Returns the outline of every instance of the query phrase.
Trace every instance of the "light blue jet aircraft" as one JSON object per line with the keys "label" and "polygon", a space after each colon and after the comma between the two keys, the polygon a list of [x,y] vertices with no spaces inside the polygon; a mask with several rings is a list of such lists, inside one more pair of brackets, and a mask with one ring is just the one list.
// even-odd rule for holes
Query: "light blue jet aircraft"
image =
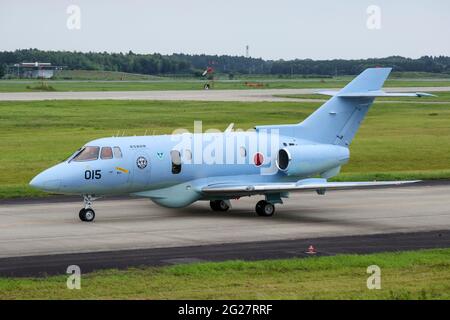
{"label": "light blue jet aircraft", "polygon": [[[185,133],[173,135],[120,137],[103,138],[89,142],[65,161],[40,173],[30,182],[31,186],[48,192],[83,195],[84,206],[79,213],[81,221],[93,221],[96,216],[91,204],[96,198],[111,195],[128,194],[148,198],[160,205],[173,208],[185,207],[199,200],[207,200],[214,211],[226,211],[231,207],[230,200],[245,196],[262,195],[266,198],[256,204],[256,213],[261,216],[273,216],[275,209],[274,204],[279,204],[292,192],[311,190],[323,195],[327,189],[337,189],[410,183],[415,181],[393,182],[328,182],[327,180],[339,174],[341,167],[349,161],[349,147],[362,121],[376,97],[420,96],[431,96],[424,93],[386,93],[380,89],[391,72],[391,68],[374,68],[366,70],[339,92],[320,92],[333,97],[301,123],[290,125],[256,126],[254,131],[242,132],[233,131],[231,126],[223,133]],[[260,145],[263,136],[267,138],[266,145],[272,145],[271,153]],[[203,159],[204,154],[209,154],[213,161]]]}

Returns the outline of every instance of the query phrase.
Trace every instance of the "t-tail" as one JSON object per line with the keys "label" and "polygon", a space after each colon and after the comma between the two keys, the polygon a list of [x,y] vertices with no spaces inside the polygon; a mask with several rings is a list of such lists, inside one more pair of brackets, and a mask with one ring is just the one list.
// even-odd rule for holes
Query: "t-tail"
{"label": "t-tail", "polygon": [[387,93],[381,90],[392,69],[393,68],[371,68],[364,71],[345,87],[341,90],[336,92],[332,91],[324,91],[318,93],[332,96],[333,97],[297,126],[296,134],[298,137],[320,143],[346,146],[350,145],[360,126],[376,97],[400,97],[410,96],[419,97],[432,95],[424,93]]}

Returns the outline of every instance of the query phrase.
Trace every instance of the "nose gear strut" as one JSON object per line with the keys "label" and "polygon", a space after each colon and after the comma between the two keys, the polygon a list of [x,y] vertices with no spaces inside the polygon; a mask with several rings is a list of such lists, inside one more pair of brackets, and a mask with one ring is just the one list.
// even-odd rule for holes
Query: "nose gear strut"
{"label": "nose gear strut", "polygon": [[84,204],[84,208],[82,208],[79,212],[79,217],[81,221],[88,222],[92,222],[95,218],[95,212],[92,208],[92,205],[93,201],[97,199],[92,195],[83,195]]}

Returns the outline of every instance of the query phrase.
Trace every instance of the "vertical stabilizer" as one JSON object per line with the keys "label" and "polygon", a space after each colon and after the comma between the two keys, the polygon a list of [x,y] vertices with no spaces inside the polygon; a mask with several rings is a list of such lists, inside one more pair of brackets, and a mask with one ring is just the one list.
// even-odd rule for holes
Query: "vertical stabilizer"
{"label": "vertical stabilizer", "polygon": [[[392,69],[390,68],[372,68],[364,71],[333,97],[297,126],[296,135],[299,137],[321,143],[334,144],[345,146],[349,146],[374,100],[374,97],[358,96],[368,92],[381,90]],[[354,93],[357,95],[353,96],[340,97],[339,95],[344,94],[348,95]]]}

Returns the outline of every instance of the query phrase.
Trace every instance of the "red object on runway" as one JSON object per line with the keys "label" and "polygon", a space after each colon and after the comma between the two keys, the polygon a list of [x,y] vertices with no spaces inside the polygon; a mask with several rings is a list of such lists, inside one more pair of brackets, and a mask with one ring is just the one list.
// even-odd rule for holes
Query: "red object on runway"
{"label": "red object on runway", "polygon": [[314,246],[312,245],[311,244],[308,248],[307,252],[305,253],[310,254],[316,254],[317,252]]}

